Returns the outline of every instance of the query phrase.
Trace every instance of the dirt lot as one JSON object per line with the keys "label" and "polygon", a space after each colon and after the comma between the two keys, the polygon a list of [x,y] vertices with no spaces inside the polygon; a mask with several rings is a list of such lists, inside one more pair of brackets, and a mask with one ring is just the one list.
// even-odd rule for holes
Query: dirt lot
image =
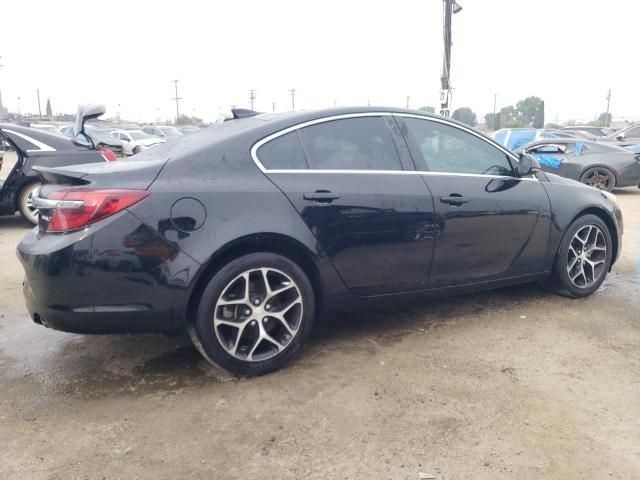
{"label": "dirt lot", "polygon": [[158,337],[93,337],[58,333],[30,323],[19,293],[22,274],[13,249],[27,228],[18,218],[0,218],[0,456],[0,479],[218,478],[223,479],[419,479],[566,479],[640,478],[640,189],[617,193],[625,215],[624,254],[603,288],[590,298],[578,301],[561,298],[530,286],[397,307],[397,311],[373,312],[336,318],[320,327],[298,361],[281,372],[251,380],[237,379],[204,363],[186,340]]}

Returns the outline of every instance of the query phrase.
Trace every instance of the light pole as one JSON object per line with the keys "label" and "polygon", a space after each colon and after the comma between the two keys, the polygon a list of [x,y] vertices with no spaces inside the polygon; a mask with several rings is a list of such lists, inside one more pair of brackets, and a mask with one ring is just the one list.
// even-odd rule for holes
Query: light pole
{"label": "light pole", "polygon": [[452,15],[460,12],[463,8],[454,0],[443,0],[444,13],[443,17],[444,41],[443,68],[441,79],[441,107],[440,114],[448,118],[451,108],[450,100],[452,87],[450,77],[451,53],[452,38],[451,31],[451,25]]}
{"label": "light pole", "polygon": [[289,89],[289,91],[291,98],[292,111],[295,111],[295,100],[296,90],[298,89],[293,88],[291,89]]}

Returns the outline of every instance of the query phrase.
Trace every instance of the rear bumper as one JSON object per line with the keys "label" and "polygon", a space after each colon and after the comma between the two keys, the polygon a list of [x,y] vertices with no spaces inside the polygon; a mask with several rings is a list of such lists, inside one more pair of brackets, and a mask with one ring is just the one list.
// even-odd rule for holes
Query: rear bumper
{"label": "rear bumper", "polygon": [[189,286],[199,267],[198,263],[180,251],[176,245],[166,240],[126,211],[80,231],[67,234],[52,234],[40,235],[35,228],[19,244],[17,252],[26,274],[23,289],[27,309],[34,321],[54,329],[78,333],[138,333],[175,332],[184,328],[189,294]]}

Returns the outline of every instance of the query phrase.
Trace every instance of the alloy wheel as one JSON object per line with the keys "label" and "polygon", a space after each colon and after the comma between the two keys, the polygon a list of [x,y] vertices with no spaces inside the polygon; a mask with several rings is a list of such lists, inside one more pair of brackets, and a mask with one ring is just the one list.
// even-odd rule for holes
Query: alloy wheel
{"label": "alloy wheel", "polygon": [[605,268],[607,252],[607,243],[606,238],[600,228],[595,225],[585,225],[577,231],[573,237],[569,246],[567,265],[567,270],[569,278],[573,285],[580,288],[587,288],[596,283],[605,272]]}
{"label": "alloy wheel", "polygon": [[23,195],[23,207],[22,212],[28,216],[27,220],[35,224],[38,222],[39,209],[34,206],[34,198],[40,186],[38,183],[27,188]]}
{"label": "alloy wheel", "polygon": [[302,321],[303,311],[303,301],[299,287],[286,273],[273,268],[258,268],[243,272],[226,285],[216,303],[213,318],[213,325],[216,336],[220,344],[228,354],[243,361],[254,362],[266,360],[282,352],[291,342],[298,332]]}
{"label": "alloy wheel", "polygon": [[584,180],[585,184],[601,190],[609,190],[610,176],[607,172],[598,169],[594,169],[592,173]]}

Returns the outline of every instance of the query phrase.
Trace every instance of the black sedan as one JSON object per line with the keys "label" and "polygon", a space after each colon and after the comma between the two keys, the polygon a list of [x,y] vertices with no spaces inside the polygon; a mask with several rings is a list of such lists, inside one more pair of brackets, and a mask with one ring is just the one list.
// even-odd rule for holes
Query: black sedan
{"label": "black sedan", "polygon": [[6,142],[10,148],[0,170],[0,215],[13,215],[17,210],[27,220],[33,224],[37,223],[37,209],[33,204],[33,195],[40,185],[40,179],[34,170],[36,166],[54,167],[65,166],[70,164],[99,163],[115,160],[115,155],[110,150],[103,148],[97,148],[89,144],[82,144],[61,136],[44,131],[11,124],[0,124],[0,141]]}
{"label": "black sedan", "polygon": [[593,142],[575,138],[571,139],[553,138],[533,142],[516,150],[516,153],[523,152],[529,153],[535,157],[543,170],[576,180],[602,190],[611,191],[615,188],[638,186],[640,182],[640,154],[632,152],[626,149],[610,144],[599,142]]}
{"label": "black sedan", "polygon": [[415,111],[365,107],[241,117],[139,154],[138,160],[39,170],[46,183],[35,200],[41,212],[39,226],[22,240],[17,251],[26,272],[24,294],[31,317],[37,323],[63,331],[89,333],[146,332],[178,332],[186,328],[204,357],[237,374],[256,375],[281,367],[299,351],[319,312],[359,308],[382,301],[400,303],[419,296],[473,291],[539,280],[566,296],[584,297],[598,289],[620,252],[623,219],[612,195],[540,170],[528,154],[520,157],[461,123]]}

